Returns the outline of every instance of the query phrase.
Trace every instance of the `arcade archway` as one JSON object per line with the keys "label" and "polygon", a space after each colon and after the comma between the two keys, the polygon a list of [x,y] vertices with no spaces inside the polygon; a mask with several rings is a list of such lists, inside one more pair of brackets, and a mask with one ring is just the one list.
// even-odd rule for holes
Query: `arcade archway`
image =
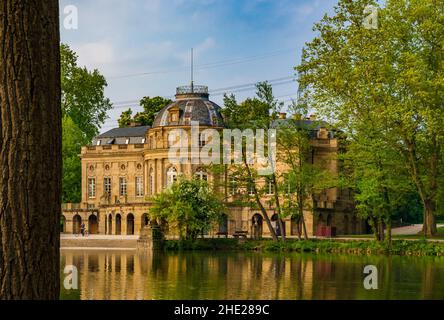
{"label": "arcade archway", "polygon": [[126,234],[129,235],[134,235],[134,215],[130,213],[130,214],[127,215],[127,227]]}
{"label": "arcade archway", "polygon": [[91,215],[88,220],[88,230],[89,234],[98,234],[98,219],[96,215]]}

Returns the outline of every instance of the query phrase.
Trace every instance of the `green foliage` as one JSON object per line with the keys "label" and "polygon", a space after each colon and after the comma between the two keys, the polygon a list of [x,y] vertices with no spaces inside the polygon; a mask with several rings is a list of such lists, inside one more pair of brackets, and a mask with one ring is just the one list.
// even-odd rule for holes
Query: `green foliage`
{"label": "green foliage", "polygon": [[77,65],[77,55],[67,45],[61,44],[61,65],[62,109],[63,119],[62,126],[63,134],[62,138],[63,158],[63,165],[62,200],[64,203],[71,202],[75,203],[81,201],[81,161],[79,155],[81,151],[81,146],[90,143],[93,138],[98,134],[100,126],[103,124],[106,118],[106,112],[111,109],[111,103],[104,95],[104,90],[107,85],[105,78],[96,70],[90,72],[86,68],[82,68]]}
{"label": "green foliage", "polygon": [[[280,193],[286,195],[283,204],[283,215],[287,217],[302,218],[304,210],[312,210],[311,201],[315,195],[327,189],[335,187],[337,184],[336,178],[333,173],[328,170],[328,162],[336,159],[332,158],[320,159],[313,161],[313,146],[310,131],[315,129],[319,124],[316,120],[312,124],[307,124],[302,121],[294,119],[288,119],[283,123],[278,125],[277,143],[278,151],[277,159],[280,163],[285,164],[288,170],[279,176],[281,182],[279,185]],[[299,115],[304,118],[307,116],[307,110],[300,106],[294,103],[291,109],[294,113]]]}
{"label": "green foliage", "polygon": [[154,219],[167,221],[170,228],[172,227],[178,230],[181,239],[195,239],[200,235],[204,235],[216,225],[222,218],[224,208],[221,201],[215,194],[207,182],[195,179],[191,180],[187,180],[181,177],[176,183],[158,195],[153,199],[153,206],[150,210],[150,213]]}
{"label": "green foliage", "polygon": [[130,124],[133,120],[132,114],[133,112],[131,108],[123,112],[118,120],[119,127],[121,128],[129,126]]}
{"label": "green foliage", "polygon": [[158,96],[153,98],[145,97],[140,100],[140,106],[142,106],[144,111],[138,113],[132,118],[132,110],[130,109],[122,113],[118,121],[120,127],[125,127],[129,126],[131,122],[136,122],[142,125],[147,126],[152,126],[156,115],[161,110],[168,105],[172,103],[171,99],[166,99]]}
{"label": "green foliage", "polygon": [[[441,47],[444,42],[444,7],[436,5],[435,0],[387,0],[378,12],[378,29],[367,29],[363,27],[366,5],[377,5],[373,0],[340,0],[332,16],[326,15],[313,29],[319,34],[305,47],[302,64],[298,68],[301,86],[305,89],[304,98],[319,114],[335,120],[337,126],[343,130],[360,154],[366,153],[372,156],[353,159],[354,164],[359,164],[358,176],[363,178],[360,183],[361,203],[374,212],[389,211],[398,196],[395,191],[408,176],[408,186],[414,186],[423,203],[425,215],[425,231],[429,235],[434,233],[433,216],[443,205],[439,202],[443,184],[443,173],[444,110],[441,105],[444,98],[443,86],[444,52]],[[387,212],[382,216],[389,217]],[[375,178],[365,180],[371,176]]]}
{"label": "green foliage", "polygon": [[107,85],[105,78],[101,75],[97,69],[90,71],[83,67],[78,66],[76,53],[70,49],[68,45],[62,43],[61,48],[61,77],[62,99],[62,109],[63,115],[71,118],[75,124],[85,135],[89,142],[99,133],[99,129],[106,119],[108,110],[112,108],[110,100],[104,96],[104,91]]}
{"label": "green foliage", "polygon": [[420,256],[444,256],[444,245],[441,243],[435,243],[424,241],[416,241],[397,240],[389,244],[385,242],[365,241],[346,241],[324,240],[305,240],[301,241],[289,240],[285,242],[277,242],[269,240],[248,240],[243,242],[233,239],[201,239],[193,241],[184,241],[170,240],[166,241],[165,249],[170,251],[193,250],[236,250],[280,252],[321,253],[367,255],[397,255]]}
{"label": "green foliage", "polygon": [[81,162],[79,156],[81,146],[87,143],[87,140],[84,133],[76,126],[71,118],[65,115],[62,120],[62,143],[63,165],[62,188],[62,199],[63,203],[71,202],[74,203],[79,203],[81,200],[81,190],[80,186],[81,176]]}

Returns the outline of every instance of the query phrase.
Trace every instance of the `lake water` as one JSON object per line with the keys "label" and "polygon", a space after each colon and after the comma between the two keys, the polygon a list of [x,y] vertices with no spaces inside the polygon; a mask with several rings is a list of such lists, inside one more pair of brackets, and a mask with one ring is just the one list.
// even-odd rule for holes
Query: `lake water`
{"label": "lake water", "polygon": [[[231,252],[207,252],[161,253],[150,255],[141,255],[134,251],[62,251],[61,264],[63,272],[64,265],[75,265],[79,270],[79,290],[62,290],[62,299],[132,299],[169,299],[189,300],[194,299],[258,299],[301,300],[372,299],[444,299],[444,258],[423,258],[374,256],[376,257],[341,255],[282,254]],[[364,289],[364,267],[372,264],[378,268],[378,290],[368,290]]]}

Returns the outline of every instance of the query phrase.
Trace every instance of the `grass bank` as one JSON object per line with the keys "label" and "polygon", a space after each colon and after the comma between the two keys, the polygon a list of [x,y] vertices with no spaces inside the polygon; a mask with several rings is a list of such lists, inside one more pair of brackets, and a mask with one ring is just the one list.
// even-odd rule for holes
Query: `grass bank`
{"label": "grass bank", "polygon": [[[419,240],[424,238],[425,237],[421,234],[418,234],[414,235],[394,235],[391,237],[395,240]],[[440,227],[437,231],[437,234],[429,240],[444,240],[444,227]],[[358,239],[361,238],[372,239],[375,237],[371,234],[368,234],[364,235],[351,235],[343,236],[349,238],[354,238]]]}
{"label": "grass bank", "polygon": [[386,243],[380,243],[373,241],[329,240],[309,240],[305,241],[291,240],[284,242],[274,242],[270,240],[247,240],[239,241],[235,239],[200,239],[193,241],[188,241],[170,240],[166,241],[165,250],[170,251],[207,250],[239,250],[252,251],[277,252],[344,253],[362,255],[380,255],[378,254],[393,255],[424,256],[444,256],[444,244],[422,241],[394,240],[391,246]]}

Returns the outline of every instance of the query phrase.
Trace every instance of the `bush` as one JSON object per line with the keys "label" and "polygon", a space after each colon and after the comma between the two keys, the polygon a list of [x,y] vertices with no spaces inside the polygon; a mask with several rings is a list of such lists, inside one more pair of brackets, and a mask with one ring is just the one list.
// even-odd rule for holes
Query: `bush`
{"label": "bush", "polygon": [[205,250],[209,251],[216,250],[238,250],[253,251],[276,252],[298,252],[302,253],[306,252],[317,253],[344,253],[366,255],[374,255],[378,254],[393,255],[437,256],[444,256],[444,244],[438,243],[428,242],[424,240],[416,241],[410,241],[404,240],[394,241],[390,244],[385,242],[381,243],[373,241],[346,241],[324,240],[309,240],[305,241],[289,240],[285,242],[276,242],[269,240],[251,240],[239,241],[235,239],[199,239],[195,240],[170,240],[166,241],[165,249],[170,251],[193,250]]}

